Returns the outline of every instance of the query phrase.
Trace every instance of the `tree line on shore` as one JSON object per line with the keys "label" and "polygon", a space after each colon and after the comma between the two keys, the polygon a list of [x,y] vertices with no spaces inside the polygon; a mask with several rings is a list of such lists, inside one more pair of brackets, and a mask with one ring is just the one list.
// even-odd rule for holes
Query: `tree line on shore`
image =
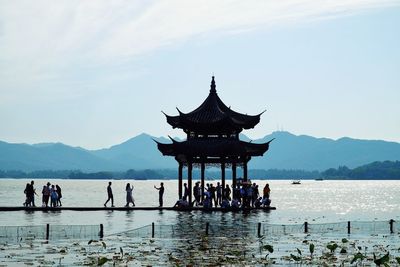
{"label": "tree line on shore", "polygon": [[[384,161],[382,162],[375,162],[352,169],[345,166],[340,166],[337,168],[331,168],[321,172],[319,171],[293,170],[269,169],[268,170],[258,169],[249,170],[249,177],[256,179],[316,179],[320,178],[327,179],[400,179],[400,161]],[[106,171],[98,172],[83,172],[79,170],[48,170],[27,172],[19,170],[0,170],[0,178],[50,178],[73,179],[135,179],[139,180],[152,179],[175,179],[178,175],[177,170],[171,169],[151,170],[153,169],[137,170],[130,169],[124,172],[110,172]],[[206,171],[207,177],[220,177],[220,171],[211,169]],[[193,178],[200,179],[200,171],[196,168],[193,172]],[[231,176],[230,170],[226,170],[226,178]],[[240,168],[238,170],[238,177],[242,176]]]}
{"label": "tree line on shore", "polygon": [[341,166],[336,169],[335,168],[331,168],[321,173],[321,177],[333,179],[337,179],[341,178],[348,179],[400,179],[400,161],[385,161],[381,162],[375,162],[351,169],[345,166]]}

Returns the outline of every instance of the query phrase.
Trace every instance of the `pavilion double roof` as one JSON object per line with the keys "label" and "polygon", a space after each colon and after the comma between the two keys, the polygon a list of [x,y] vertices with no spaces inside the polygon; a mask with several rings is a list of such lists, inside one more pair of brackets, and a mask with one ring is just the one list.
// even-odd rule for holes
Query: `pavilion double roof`
{"label": "pavilion double roof", "polygon": [[216,91],[216,85],[213,75],[212,79],[210,92],[208,96],[200,106],[194,110],[188,113],[183,113],[178,108],[179,115],[175,116],[170,116],[164,113],[166,115],[167,121],[173,128],[178,128],[182,129],[186,132],[194,132],[200,134],[223,134],[238,133],[245,129],[250,129],[255,127],[260,121],[260,117],[263,112],[257,115],[250,115],[244,114],[234,111],[229,107],[226,106],[219,97]]}
{"label": "pavilion double roof", "polygon": [[207,138],[190,139],[185,141],[179,142],[171,138],[172,142],[171,144],[165,144],[157,142],[158,148],[164,156],[171,156],[184,155],[187,157],[200,157],[204,158],[211,157],[221,157],[225,158],[241,156],[261,156],[268,150],[270,142],[258,144],[238,140],[231,138],[220,139],[218,138]]}

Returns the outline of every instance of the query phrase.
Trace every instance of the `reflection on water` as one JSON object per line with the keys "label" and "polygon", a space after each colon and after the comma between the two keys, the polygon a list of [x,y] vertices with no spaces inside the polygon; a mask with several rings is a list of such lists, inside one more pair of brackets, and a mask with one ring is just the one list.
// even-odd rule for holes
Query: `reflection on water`
{"label": "reflection on water", "polygon": [[133,211],[126,211],[125,216],[125,229],[130,229],[134,228],[135,216],[135,212]]}
{"label": "reflection on water", "polygon": [[35,213],[34,211],[27,211],[29,210],[23,212],[24,216],[25,214],[24,218],[24,222],[26,222],[26,224],[24,223],[20,224],[27,225],[34,225]]}

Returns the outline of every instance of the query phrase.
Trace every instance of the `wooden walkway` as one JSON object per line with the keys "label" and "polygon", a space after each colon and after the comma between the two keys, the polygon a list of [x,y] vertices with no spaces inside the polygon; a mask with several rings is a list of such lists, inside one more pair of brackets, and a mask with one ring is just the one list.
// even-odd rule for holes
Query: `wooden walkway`
{"label": "wooden walkway", "polygon": [[223,212],[232,211],[251,211],[256,210],[265,211],[276,210],[276,207],[251,208],[247,208],[235,209],[229,208],[227,209],[218,207],[216,208],[206,209],[202,207],[190,207],[186,208],[166,207],[63,207],[57,207],[53,208],[49,207],[37,207],[9,206],[7,207],[0,207],[0,211],[60,211],[64,210],[81,211],[102,211],[100,210],[107,211],[125,211],[146,210],[150,211],[155,210],[163,211],[161,210],[185,211],[219,211]]}

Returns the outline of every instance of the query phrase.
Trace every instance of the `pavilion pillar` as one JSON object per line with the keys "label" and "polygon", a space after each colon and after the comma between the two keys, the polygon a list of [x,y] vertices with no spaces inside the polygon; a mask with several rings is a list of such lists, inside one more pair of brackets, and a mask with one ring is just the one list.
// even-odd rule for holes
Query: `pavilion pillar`
{"label": "pavilion pillar", "polygon": [[181,163],[179,163],[178,172],[178,185],[179,199],[182,199],[182,178],[183,168],[183,164]]}
{"label": "pavilion pillar", "polygon": [[201,202],[202,204],[204,200],[204,196],[205,180],[205,164],[203,161],[201,164]]}
{"label": "pavilion pillar", "polygon": [[236,167],[236,163],[232,163],[232,193],[236,187],[237,183]]}
{"label": "pavilion pillar", "polygon": [[221,164],[221,183],[222,191],[221,189],[222,197],[223,199],[225,196],[224,191],[225,193],[225,164],[223,161]]}
{"label": "pavilion pillar", "polygon": [[189,206],[193,205],[192,204],[192,162],[188,162],[188,185],[189,197],[188,202],[189,200]]}
{"label": "pavilion pillar", "polygon": [[246,181],[248,180],[247,165],[247,161],[245,160],[243,164],[243,180]]}

